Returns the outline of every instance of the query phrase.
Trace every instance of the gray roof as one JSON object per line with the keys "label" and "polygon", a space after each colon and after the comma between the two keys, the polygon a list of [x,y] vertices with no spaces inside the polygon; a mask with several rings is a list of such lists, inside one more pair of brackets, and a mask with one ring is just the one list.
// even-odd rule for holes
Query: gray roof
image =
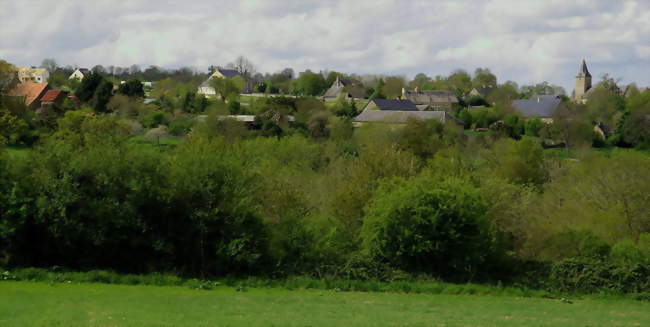
{"label": "gray roof", "polygon": [[438,103],[459,103],[457,98],[452,91],[440,90],[428,90],[424,91],[405,91],[404,97],[417,105],[430,105]]}
{"label": "gray roof", "polygon": [[587,77],[591,77],[591,75],[588,70],[587,67],[585,59],[583,59],[582,62],[582,64],[578,72],[577,76],[579,77],[583,76]]}
{"label": "gray roof", "polygon": [[231,78],[236,76],[240,76],[241,75],[238,70],[232,69],[218,69],[218,70],[223,76],[227,78]]}
{"label": "gray roof", "polygon": [[418,111],[417,107],[413,102],[409,100],[387,99],[374,99],[369,103],[373,103],[381,110],[389,110],[389,111],[393,110],[400,111]]}
{"label": "gray roof", "polygon": [[341,79],[337,77],[337,78],[333,83],[329,89],[325,92],[324,97],[327,98],[334,98],[338,97],[341,93],[345,91],[345,87],[350,84],[350,82],[346,80]]}
{"label": "gray roof", "polygon": [[387,111],[366,109],[354,119],[354,122],[373,122],[396,123],[398,124],[407,122],[409,118],[421,119],[422,120],[435,119],[443,123],[450,121],[455,123],[462,124],[457,118],[444,111]]}
{"label": "gray roof", "polygon": [[517,110],[521,112],[524,117],[529,118],[550,118],[553,114],[561,102],[560,98],[550,95],[552,96],[539,96],[532,99],[518,99],[512,101],[512,107]]}
{"label": "gray roof", "polygon": [[89,73],[90,71],[89,69],[85,68],[78,68],[79,71],[83,74],[84,74],[84,75]]}

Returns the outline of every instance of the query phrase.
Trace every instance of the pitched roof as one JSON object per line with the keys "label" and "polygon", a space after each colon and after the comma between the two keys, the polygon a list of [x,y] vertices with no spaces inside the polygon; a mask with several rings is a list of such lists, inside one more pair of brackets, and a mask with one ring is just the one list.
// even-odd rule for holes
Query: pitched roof
{"label": "pitched roof", "polygon": [[521,112],[524,117],[529,118],[547,118],[551,117],[561,102],[560,98],[550,95],[552,96],[539,96],[532,99],[518,99],[512,101],[512,107]]}
{"label": "pitched roof", "polygon": [[223,76],[227,78],[231,78],[236,76],[240,76],[241,75],[238,70],[232,69],[217,69]]}
{"label": "pitched roof", "polygon": [[485,98],[494,88],[490,86],[481,86],[479,87],[475,87],[471,90],[473,91],[475,90],[481,97]]}
{"label": "pitched roof", "polygon": [[43,96],[41,99],[41,102],[55,102],[60,99],[66,97],[67,93],[63,91],[59,90],[48,90]]}
{"label": "pitched roof", "polygon": [[396,124],[405,123],[411,118],[425,120],[432,119],[436,119],[445,124],[448,121],[460,124],[463,124],[457,118],[445,111],[387,111],[366,109],[360,114],[354,118],[354,122],[373,122],[396,123]]}
{"label": "pitched roof", "polygon": [[577,77],[591,77],[591,75],[588,70],[587,67],[585,59],[583,59],[582,62],[582,64],[578,72]]}
{"label": "pitched roof", "polygon": [[42,83],[27,82],[19,84],[7,94],[10,96],[25,97],[25,103],[28,107],[41,96],[48,87],[48,83]]}
{"label": "pitched roof", "polygon": [[78,68],[79,71],[83,74],[84,74],[84,75],[89,73],[90,71],[89,69],[85,68]]}
{"label": "pitched roof", "polygon": [[457,98],[452,91],[440,90],[426,90],[424,91],[405,91],[404,94],[405,98],[413,102],[417,105],[422,105],[426,104],[428,105],[436,103],[459,103]]}
{"label": "pitched roof", "polygon": [[327,98],[331,98],[338,97],[341,92],[344,92],[345,87],[350,84],[351,84],[349,80],[340,79],[338,76],[337,78],[332,84],[330,88],[325,92],[324,97]]}
{"label": "pitched roof", "polygon": [[373,103],[381,110],[386,110],[407,111],[418,111],[417,107],[412,101],[408,100],[386,99],[374,99],[370,102]]}

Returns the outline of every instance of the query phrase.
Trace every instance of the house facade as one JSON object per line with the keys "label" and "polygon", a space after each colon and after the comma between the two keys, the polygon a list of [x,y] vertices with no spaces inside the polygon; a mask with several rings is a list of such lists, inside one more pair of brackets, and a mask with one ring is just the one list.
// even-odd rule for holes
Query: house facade
{"label": "house facade", "polygon": [[69,77],[69,79],[78,79],[79,81],[83,80],[83,79],[86,75],[90,73],[90,70],[85,68],[77,68]]}
{"label": "house facade", "polygon": [[46,83],[48,80],[50,75],[46,68],[24,67],[17,67],[17,72],[18,80],[22,83],[32,82],[35,83]]}
{"label": "house facade", "polygon": [[[216,95],[216,90],[212,87],[210,82],[214,78],[233,78],[238,76],[242,77],[239,71],[234,69],[227,69],[217,68],[210,77],[199,86],[197,92],[198,94],[209,95]],[[242,90],[245,92],[247,90]]]}

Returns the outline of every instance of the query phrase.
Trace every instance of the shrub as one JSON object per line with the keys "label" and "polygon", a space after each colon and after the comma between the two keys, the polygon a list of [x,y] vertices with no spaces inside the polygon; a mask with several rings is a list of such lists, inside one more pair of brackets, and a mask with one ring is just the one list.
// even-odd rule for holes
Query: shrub
{"label": "shrub", "polygon": [[476,188],[458,179],[441,180],[426,177],[409,180],[393,179],[383,183],[378,190],[366,210],[367,214],[364,218],[362,231],[363,247],[368,254],[377,260],[388,262],[397,267],[412,271],[433,273],[444,276],[469,277],[466,273],[473,273],[486,256],[485,250],[489,241],[485,213],[487,209],[485,202]]}

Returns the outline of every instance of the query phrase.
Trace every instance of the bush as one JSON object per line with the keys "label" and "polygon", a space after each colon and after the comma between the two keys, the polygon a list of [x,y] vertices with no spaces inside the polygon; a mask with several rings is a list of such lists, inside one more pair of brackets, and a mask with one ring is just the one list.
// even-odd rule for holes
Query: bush
{"label": "bush", "polygon": [[173,121],[169,125],[169,133],[173,135],[178,136],[184,135],[190,132],[195,123],[194,119],[187,117],[180,117]]}
{"label": "bush", "polygon": [[551,290],[563,292],[574,292],[589,293],[600,292],[629,293],[650,292],[650,266],[646,265],[618,265],[600,260],[588,258],[573,258],[560,261],[552,265],[549,279]]}
{"label": "bush", "polygon": [[478,189],[458,179],[441,180],[423,177],[411,180],[393,179],[385,182],[381,185],[367,209],[363,222],[362,235],[364,250],[376,260],[388,262],[396,267],[412,271],[432,273],[442,276],[466,278],[471,276],[486,257],[489,240],[485,213],[488,208]]}

